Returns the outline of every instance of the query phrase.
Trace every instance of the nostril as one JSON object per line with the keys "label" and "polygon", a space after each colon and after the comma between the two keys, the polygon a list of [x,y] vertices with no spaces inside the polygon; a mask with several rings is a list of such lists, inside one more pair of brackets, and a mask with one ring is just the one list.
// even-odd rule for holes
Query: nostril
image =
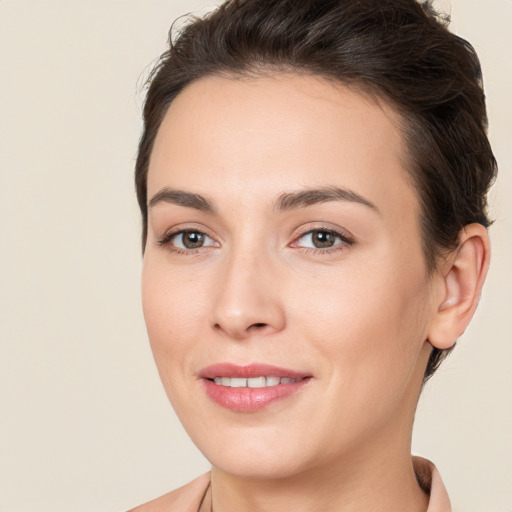
{"label": "nostril", "polygon": [[268,330],[270,333],[272,329],[268,323],[260,322],[259,322],[251,324],[247,329],[247,332],[250,333],[256,334],[257,333],[261,335],[266,334]]}

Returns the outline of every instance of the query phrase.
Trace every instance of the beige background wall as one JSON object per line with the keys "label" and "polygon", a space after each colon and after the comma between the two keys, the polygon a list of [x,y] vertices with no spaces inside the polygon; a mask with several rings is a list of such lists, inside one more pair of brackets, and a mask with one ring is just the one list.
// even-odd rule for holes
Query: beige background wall
{"label": "beige background wall", "polygon": [[[184,433],[164,397],[149,350],[139,303],[139,219],[132,186],[132,169],[140,127],[141,96],[136,87],[145,68],[164,48],[168,26],[177,15],[210,7],[210,0],[0,0],[0,220],[1,226],[0,283],[0,512],[119,512],[184,483],[208,467]],[[512,511],[512,155],[511,151],[512,89],[512,0],[456,0],[451,3],[454,29],[474,43],[483,61],[489,104],[492,138],[502,175],[491,196],[496,224],[492,229],[494,252],[492,269],[477,317],[453,355],[425,391],[417,420],[414,450],[434,460],[444,476],[456,510],[468,512]]]}

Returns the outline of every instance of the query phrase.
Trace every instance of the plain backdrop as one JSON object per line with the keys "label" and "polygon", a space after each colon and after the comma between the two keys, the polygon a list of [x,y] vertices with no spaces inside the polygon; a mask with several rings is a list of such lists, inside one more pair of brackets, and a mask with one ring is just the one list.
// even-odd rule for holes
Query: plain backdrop
{"label": "plain backdrop", "polygon": [[[167,402],[150,353],[140,305],[140,223],[132,183],[133,164],[141,126],[142,84],[151,63],[165,49],[168,27],[177,16],[188,12],[203,13],[214,5],[209,0],[0,0],[0,337],[0,512],[120,512],[179,486],[208,469],[208,465],[189,440]],[[442,474],[457,512],[510,512],[512,508],[512,159],[511,155],[512,87],[512,0],[457,0],[437,3],[452,13],[454,30],[474,43],[483,63],[493,146],[500,165],[500,177],[491,194],[493,258],[492,267],[476,318],[447,362],[426,388],[417,415],[413,451],[434,460]]]}

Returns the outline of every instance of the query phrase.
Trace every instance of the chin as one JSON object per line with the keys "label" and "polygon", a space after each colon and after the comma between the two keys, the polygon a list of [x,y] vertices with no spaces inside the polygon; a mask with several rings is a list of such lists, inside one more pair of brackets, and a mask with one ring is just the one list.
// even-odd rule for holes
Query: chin
{"label": "chin", "polygon": [[[278,453],[269,453],[268,455],[260,456],[253,456],[251,455],[231,457],[222,456],[217,459],[213,458],[210,461],[213,467],[225,473],[236,477],[245,479],[268,480],[274,480],[286,478],[298,474],[304,470],[299,461],[295,461],[279,459]],[[274,451],[270,449],[267,451]]]}
{"label": "chin", "polygon": [[304,471],[310,466],[307,447],[302,439],[296,440],[286,432],[264,432],[246,431],[242,429],[237,434],[217,435],[213,438],[208,435],[191,436],[194,442],[213,467],[227,474],[241,478],[256,479],[277,479],[286,478]]}

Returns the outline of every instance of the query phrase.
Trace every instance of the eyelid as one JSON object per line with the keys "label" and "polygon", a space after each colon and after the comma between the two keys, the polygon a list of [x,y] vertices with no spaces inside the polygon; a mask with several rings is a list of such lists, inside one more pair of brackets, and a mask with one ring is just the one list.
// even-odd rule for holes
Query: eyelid
{"label": "eyelid", "polygon": [[[319,225],[321,226],[313,226],[309,225],[301,230],[294,237],[293,241],[290,245],[290,247],[323,254],[340,250],[342,250],[348,246],[351,246],[355,244],[355,240],[353,236],[342,229]],[[340,239],[340,242],[330,247],[324,248],[305,247],[298,245],[298,242],[307,235],[309,235],[316,232],[326,232],[331,234]]]}
{"label": "eyelid", "polygon": [[[188,225],[186,226],[174,226],[165,231],[165,233],[154,242],[159,246],[164,247],[168,246],[172,251],[190,254],[195,252],[201,249],[220,246],[220,244],[216,238],[206,228],[193,225]],[[196,248],[186,249],[174,246],[171,243],[173,239],[182,234],[189,233],[192,232],[201,234],[213,241],[214,243]]]}
{"label": "eyelid", "polygon": [[[288,246],[306,252],[310,252],[322,254],[343,250],[355,244],[355,238],[342,228],[323,225],[308,225],[302,227]],[[170,228],[159,238],[154,242],[161,247],[167,247],[174,252],[186,254],[192,254],[204,249],[215,247],[221,247],[219,241],[204,227],[198,227],[195,225],[190,225],[182,226],[178,225]],[[306,236],[316,232],[325,232],[333,235],[341,241],[332,246],[323,248],[307,247],[299,245],[299,241]],[[195,248],[181,248],[171,244],[172,240],[178,236],[190,232],[199,233],[210,239],[213,243]]]}
{"label": "eyelid", "polygon": [[[203,248],[215,246],[216,242],[211,237],[204,233],[200,232],[196,230],[183,230],[176,233],[171,237],[170,242],[173,242],[172,246],[179,249],[188,251],[196,249],[201,249]],[[191,233],[197,234],[201,236],[204,243],[198,247],[188,248],[184,246],[179,246],[174,244],[175,241],[181,238],[181,245],[184,245],[183,239]],[[210,243],[207,243],[209,239]]]}

